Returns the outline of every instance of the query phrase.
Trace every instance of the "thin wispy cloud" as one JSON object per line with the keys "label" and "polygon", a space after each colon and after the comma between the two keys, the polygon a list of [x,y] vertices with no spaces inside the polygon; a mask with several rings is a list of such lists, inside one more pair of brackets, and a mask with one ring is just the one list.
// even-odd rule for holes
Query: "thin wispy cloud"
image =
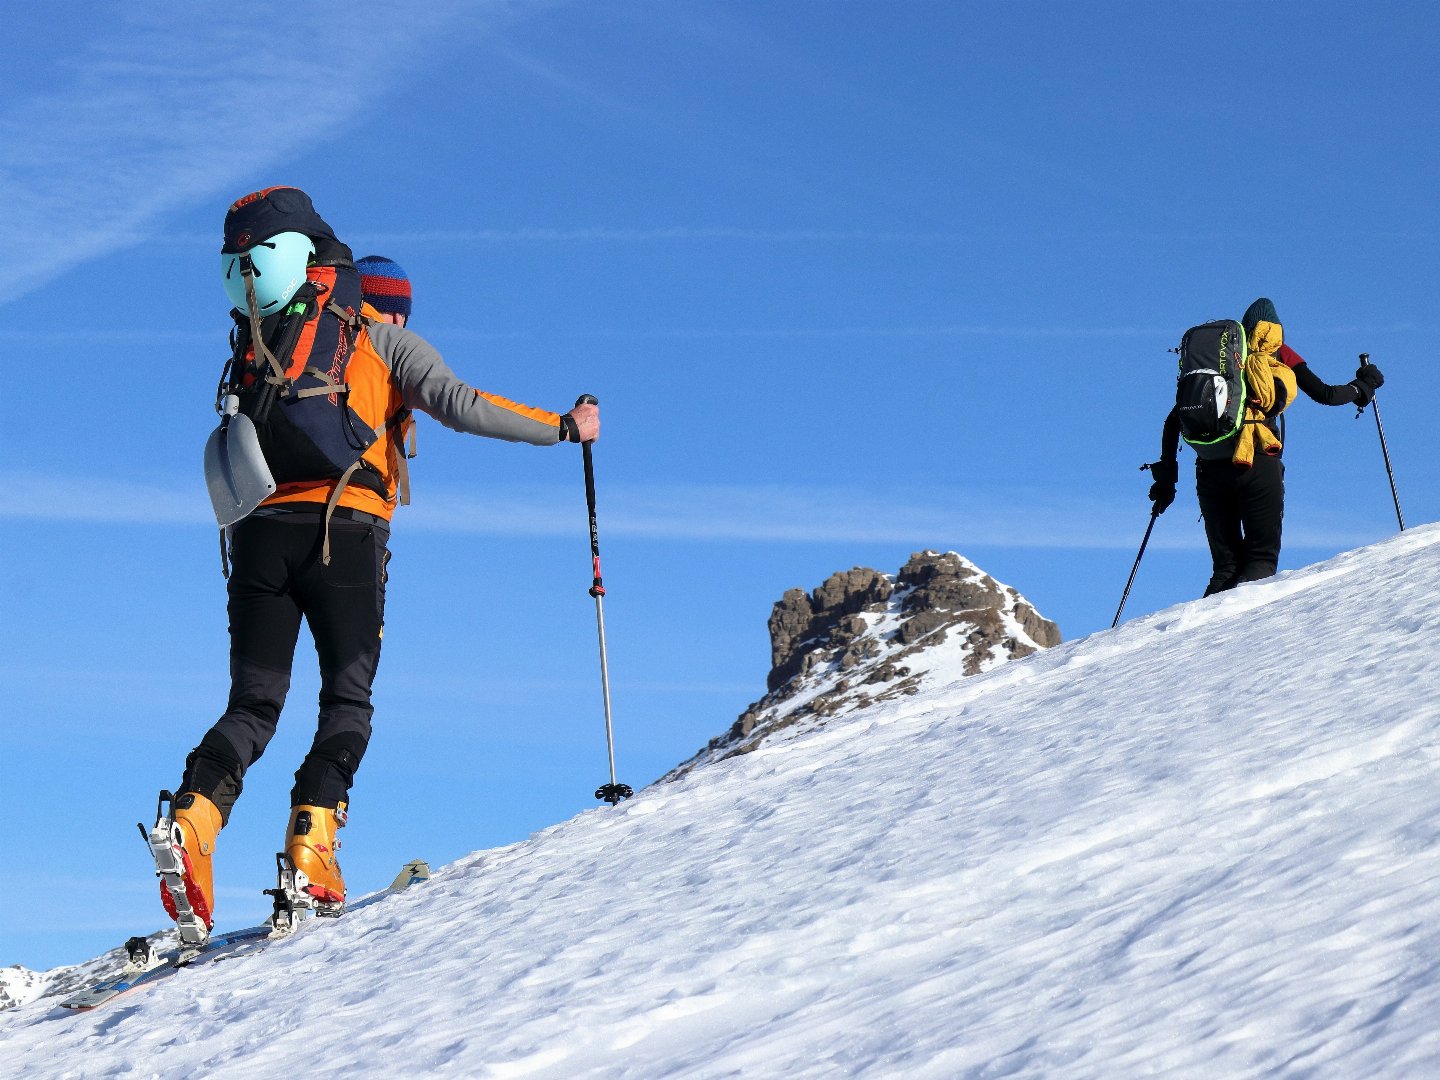
{"label": "thin wispy cloud", "polygon": [[569,99],[610,114],[637,118],[644,115],[645,111],[623,98],[579,79],[521,47],[513,41],[495,35],[489,44],[492,54],[512,65],[533,80],[558,92]]}
{"label": "thin wispy cloud", "polygon": [[748,328],[615,328],[559,332],[561,336],[584,338],[663,339],[843,339],[949,338],[953,337],[1062,339],[1173,336],[1173,329],[1157,327],[1081,326],[1043,327],[1028,326],[958,325],[863,326]]}
{"label": "thin wispy cloud", "polygon": [[[563,227],[461,228],[370,233],[367,238],[382,244],[629,243],[725,241],[769,243],[902,244],[975,244],[998,250],[1027,241],[1052,247],[1058,242],[1113,243],[1131,245],[1142,243],[1213,244],[1235,240],[1235,232],[1168,232],[1149,230],[1120,231],[1111,229],[1019,231],[1012,229],[983,232],[964,231],[810,227],[768,228],[727,225],[611,226],[598,225]],[[1312,232],[1297,230],[1267,234],[1245,233],[1248,238],[1292,242],[1297,238],[1416,240],[1415,232],[1352,231]],[[1428,242],[1435,238],[1431,234],[1417,237]]]}
{"label": "thin wispy cloud", "polygon": [[[756,328],[732,327],[612,328],[569,330],[551,328],[550,332],[561,337],[599,339],[867,339],[945,338],[1018,339],[1158,339],[1166,342],[1177,341],[1183,330],[1174,326],[1088,325],[1043,326],[956,323],[925,325],[829,326]],[[1433,329],[1412,323],[1402,323],[1389,326],[1355,327],[1308,327],[1305,334],[1309,338],[1362,334],[1371,335],[1408,335]]]}
{"label": "thin wispy cloud", "polygon": [[213,347],[218,341],[223,347],[225,330],[223,324],[221,331],[185,331],[128,327],[88,328],[40,328],[11,327],[0,330],[0,342],[20,344],[29,343],[70,343],[81,344],[101,342],[114,343],[130,343],[140,346],[153,347],[159,344],[202,344]]}
{"label": "thin wispy cloud", "polygon": [[[1175,326],[1125,326],[1085,325],[1051,326],[975,324],[755,327],[611,327],[567,328],[550,324],[526,328],[482,329],[439,321],[426,326],[427,336],[462,332],[470,341],[513,341],[549,338],[580,340],[762,340],[975,338],[993,340],[1155,339],[1168,342],[1178,338]],[[224,342],[224,334],[214,330],[190,331],[121,327],[97,328],[34,328],[10,326],[0,328],[0,344],[47,344],[111,342],[153,346],[160,343],[213,345]],[[1440,329],[1410,322],[1366,327],[1307,327],[1307,339],[1364,335],[1368,338],[1438,333]]]}
{"label": "thin wispy cloud", "polygon": [[[880,543],[960,549],[990,547],[1033,549],[1133,549],[1138,542],[1136,500],[1064,494],[1022,486],[983,489],[903,487],[880,493],[837,486],[817,488],[788,485],[638,485],[608,484],[600,529],[606,537],[750,544]],[[11,482],[9,498],[0,504],[0,519],[74,523],[215,526],[198,468],[194,482],[174,486],[110,483],[77,501],[77,478],[23,474]],[[571,536],[585,528],[572,487],[494,488],[482,498],[431,489],[396,514],[396,531],[499,536]],[[1289,547],[1351,548],[1376,540],[1372,529],[1329,523],[1309,528],[1299,523],[1286,534]],[[1154,548],[1194,550],[1205,546],[1198,527],[1161,530],[1151,542]]]}
{"label": "thin wispy cloud", "polygon": [[[1149,231],[1017,229],[970,231],[822,227],[818,226],[763,227],[738,224],[579,225],[553,226],[467,227],[459,224],[444,229],[380,230],[357,236],[368,244],[405,246],[525,245],[645,244],[726,242],[767,244],[982,245],[991,257],[1032,258],[1031,252],[1016,253],[1017,245],[1034,244],[1052,248],[1059,242],[1112,243],[1127,245],[1169,243],[1211,245],[1235,240],[1235,232],[1177,233]],[[171,231],[162,236],[147,237],[147,243],[179,247],[213,242],[214,234]],[[1344,232],[1338,230],[1324,235],[1329,239],[1399,239],[1432,241],[1435,237],[1422,233]],[[1246,232],[1246,238],[1292,243],[1298,237],[1317,238],[1321,235],[1295,230],[1267,234]]]}
{"label": "thin wispy cloud", "polygon": [[[200,468],[200,448],[196,450],[196,474],[193,482],[170,485],[128,482],[97,484],[82,477],[20,473],[7,478],[4,500],[0,500],[0,519],[40,521],[56,523],[91,523],[191,525],[215,524]],[[75,492],[85,492],[82,499]]]}
{"label": "thin wispy cloud", "polygon": [[395,6],[363,0],[344,6],[344,21],[362,32],[341,35],[334,49],[317,49],[310,34],[263,33],[263,59],[257,57],[257,27],[282,26],[295,17],[294,7],[277,1],[200,10],[193,4],[166,0],[142,5],[118,5],[93,19],[90,39],[73,43],[72,57],[47,89],[8,95],[0,121],[0,200],[7,242],[0,249],[0,297],[12,303],[77,264],[137,242],[174,210],[201,201],[235,196],[234,186],[357,124],[389,82],[407,70],[419,49],[453,22],[476,19],[478,12],[504,14],[512,5],[451,2],[420,5],[395,18]]}
{"label": "thin wispy cloud", "polygon": [[733,226],[673,226],[639,227],[588,226],[567,228],[547,227],[529,227],[500,229],[479,228],[378,233],[371,237],[376,243],[561,243],[734,241],[788,243],[832,242],[837,243],[952,243],[983,239],[969,234],[895,230],[804,228],[760,228]]}
{"label": "thin wispy cloud", "polygon": [[[1062,242],[1093,246],[1113,243],[1133,250],[1137,245],[1182,244],[1209,246],[1234,242],[1234,233],[1200,233],[1118,232],[1114,230],[972,232],[867,228],[777,227],[690,224],[469,227],[459,224],[443,229],[354,231],[348,235],[363,247],[445,247],[575,246],[598,247],[682,245],[869,246],[961,247],[991,259],[1032,259],[1031,245],[1053,249]],[[187,250],[214,244],[215,234],[168,230],[163,235],[143,235],[147,245]],[[1336,233],[1326,236],[1331,240],[1422,240],[1432,243],[1434,237],[1415,233],[1395,234],[1376,232]],[[1268,234],[1246,233],[1248,239],[1290,243],[1309,234],[1302,231]],[[138,231],[124,242],[138,241],[142,236]]]}

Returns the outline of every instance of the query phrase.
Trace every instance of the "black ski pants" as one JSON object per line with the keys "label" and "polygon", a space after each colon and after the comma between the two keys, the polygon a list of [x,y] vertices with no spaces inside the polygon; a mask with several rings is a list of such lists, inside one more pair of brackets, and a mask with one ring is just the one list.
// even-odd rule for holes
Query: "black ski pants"
{"label": "black ski pants", "polygon": [[1197,494],[1212,558],[1213,572],[1205,592],[1206,596],[1233,588],[1240,583],[1269,577],[1276,572],[1280,551],[1284,504],[1284,467],[1280,458],[1260,455],[1249,468],[1240,468],[1228,460],[1196,460]]}
{"label": "black ski pants", "polygon": [[389,526],[381,519],[356,513],[350,518],[342,507],[330,524],[331,562],[322,564],[323,516],[311,508],[250,516],[232,529],[230,547],[232,568],[228,584],[231,684],[227,709],[188,758],[181,792],[196,791],[215,802],[227,823],[249,767],[260,758],[274,734],[290,684],[292,665],[302,619],[309,625],[319,659],[321,682],[317,731],[312,746],[296,774],[290,804],[333,808],[346,799],[371,733],[371,689],[381,649]]}

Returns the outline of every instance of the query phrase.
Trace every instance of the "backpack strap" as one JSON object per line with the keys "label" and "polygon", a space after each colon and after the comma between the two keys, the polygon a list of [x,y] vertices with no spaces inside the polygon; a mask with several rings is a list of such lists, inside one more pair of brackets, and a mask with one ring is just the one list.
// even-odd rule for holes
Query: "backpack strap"
{"label": "backpack strap", "polygon": [[352,476],[361,465],[361,461],[357,460],[340,476],[326,504],[323,523],[322,560],[323,565],[329,566],[331,561],[330,550],[330,525],[332,517],[342,493]]}
{"label": "backpack strap", "polygon": [[[401,430],[400,444],[396,456],[396,470],[398,505],[407,505],[411,504],[408,460],[417,457],[416,441],[418,425],[414,422],[413,411],[403,406],[398,411],[375,429],[376,437],[383,437],[390,431]],[[376,320],[362,315],[355,318],[357,329],[362,326],[367,327]],[[389,361],[371,342],[376,356],[389,368]],[[408,431],[404,428],[408,423]]]}
{"label": "backpack strap", "polygon": [[259,425],[263,420],[276,393],[284,393],[289,387],[289,380],[284,377],[305,324],[313,317],[318,292],[315,283],[306,281],[297,291],[289,308],[278,317],[281,321],[271,335],[271,343],[264,341],[264,321],[257,323],[253,313],[232,312],[235,323],[230,336],[232,354],[223,371],[217,395],[217,403],[228,393],[241,387],[245,378],[252,377],[264,383],[266,388],[251,417]]}
{"label": "backpack strap", "polygon": [[[411,410],[403,407],[376,429],[377,436],[383,437],[387,431],[398,429],[402,432],[396,457],[398,505],[410,505],[410,491],[408,461],[416,456],[416,429]],[[403,429],[408,422],[408,432]]]}
{"label": "backpack strap", "polygon": [[397,458],[400,475],[404,481],[403,504],[408,505],[410,502],[407,460],[417,457],[417,437],[418,425],[407,409],[408,433],[401,453]]}
{"label": "backpack strap", "polygon": [[[364,463],[362,458],[350,465],[338,480],[326,503],[324,518],[322,548],[322,564],[330,565],[330,523],[343,491],[353,475]],[[407,457],[415,457],[415,428],[412,422],[409,434],[409,449],[402,445],[397,456],[397,483],[400,505],[410,505],[409,480]],[[377,436],[382,436],[389,430],[403,424],[411,418],[410,410],[402,409],[375,429]]]}
{"label": "backpack strap", "polygon": [[270,372],[264,376],[266,381],[278,387],[285,384],[285,368],[265,344],[254,286],[252,273],[243,273],[251,333],[251,338],[257,363],[263,359]]}
{"label": "backpack strap", "polygon": [[[390,431],[410,422],[407,447],[403,442],[397,455],[397,486],[400,505],[410,505],[410,485],[407,459],[415,457],[415,430],[410,409],[402,408],[374,429],[376,437],[383,437]],[[330,523],[343,491],[353,476],[365,463],[363,457],[349,466],[338,479],[326,503],[323,528],[322,551],[322,564],[330,565]],[[370,320],[338,306],[332,301],[326,308],[338,318],[345,329],[352,351],[359,332]],[[348,391],[348,385],[335,383],[328,374],[313,368],[306,368],[309,372],[324,380],[329,386],[311,388],[297,393],[297,397]]]}
{"label": "backpack strap", "polygon": [[349,391],[348,383],[335,381],[329,372],[308,365],[303,372],[320,380],[324,385],[295,391],[293,396],[298,400],[303,398],[345,393]]}
{"label": "backpack strap", "polygon": [[[363,456],[349,466],[338,479],[327,501],[324,518],[322,548],[322,564],[330,565],[330,523],[342,493],[352,477],[364,464]],[[332,300],[326,304],[326,310],[337,317],[346,336],[349,353],[353,351],[360,331],[367,323],[364,317],[355,312],[342,307]],[[327,383],[329,387],[315,387],[300,392],[297,396],[311,396],[348,391],[348,385],[334,382],[327,372],[321,372],[317,369],[308,367],[309,371]],[[401,465],[399,482],[403,489],[402,502],[408,503],[408,471]],[[389,421],[376,428],[376,436],[383,435]]]}
{"label": "backpack strap", "polygon": [[[323,385],[295,391],[294,396],[297,400],[303,398],[347,393],[350,389],[348,383],[338,382],[327,372],[312,365],[304,367],[303,372],[320,380]],[[325,306],[324,310],[337,318],[346,335],[347,343],[347,354],[353,352],[360,328],[365,324],[362,317],[331,300]]]}
{"label": "backpack strap", "polygon": [[325,305],[325,310],[334,315],[345,329],[349,339],[349,348],[353,350],[358,333],[366,324],[367,320],[358,313],[341,306],[332,299]]}

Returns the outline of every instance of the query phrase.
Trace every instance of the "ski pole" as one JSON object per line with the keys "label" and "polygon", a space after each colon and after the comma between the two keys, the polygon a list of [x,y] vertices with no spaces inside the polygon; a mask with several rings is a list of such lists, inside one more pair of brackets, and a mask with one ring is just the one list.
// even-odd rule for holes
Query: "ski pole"
{"label": "ski pole", "polygon": [[[594,475],[591,442],[585,441],[582,447],[592,557],[593,581],[588,593],[595,599],[596,609],[602,689],[610,782],[597,788],[594,797],[614,805],[634,794],[628,785],[618,783],[616,777],[611,702],[608,675],[608,664],[603,613],[604,589],[599,549]],[[577,400],[576,405],[599,405],[595,396],[584,394]]]}
{"label": "ski pole", "polygon": [[1128,580],[1111,628],[1117,626],[1132,587],[1149,540],[1159,514],[1159,510],[1152,510],[1149,522]]}
{"label": "ski pole", "polygon": [[[1373,408],[1385,466],[1399,525],[1400,532],[1405,530],[1405,525],[1398,495],[1377,399],[1373,395],[1370,403]],[[1362,368],[1369,365],[1369,353],[1360,353],[1359,358]],[[1364,410],[1363,406],[1357,410],[1357,418]]]}

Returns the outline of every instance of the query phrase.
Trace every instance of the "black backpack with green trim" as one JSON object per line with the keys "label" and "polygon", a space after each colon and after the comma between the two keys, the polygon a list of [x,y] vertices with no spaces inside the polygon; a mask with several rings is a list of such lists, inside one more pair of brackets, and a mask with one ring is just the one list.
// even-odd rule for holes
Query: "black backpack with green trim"
{"label": "black backpack with green trim", "polygon": [[1195,326],[1185,332],[1178,350],[1179,358],[1175,406],[1183,438],[1202,459],[1227,458],[1233,453],[1235,436],[1243,423],[1246,403],[1245,364],[1248,352],[1246,334],[1241,324],[1234,320],[1218,320]]}

